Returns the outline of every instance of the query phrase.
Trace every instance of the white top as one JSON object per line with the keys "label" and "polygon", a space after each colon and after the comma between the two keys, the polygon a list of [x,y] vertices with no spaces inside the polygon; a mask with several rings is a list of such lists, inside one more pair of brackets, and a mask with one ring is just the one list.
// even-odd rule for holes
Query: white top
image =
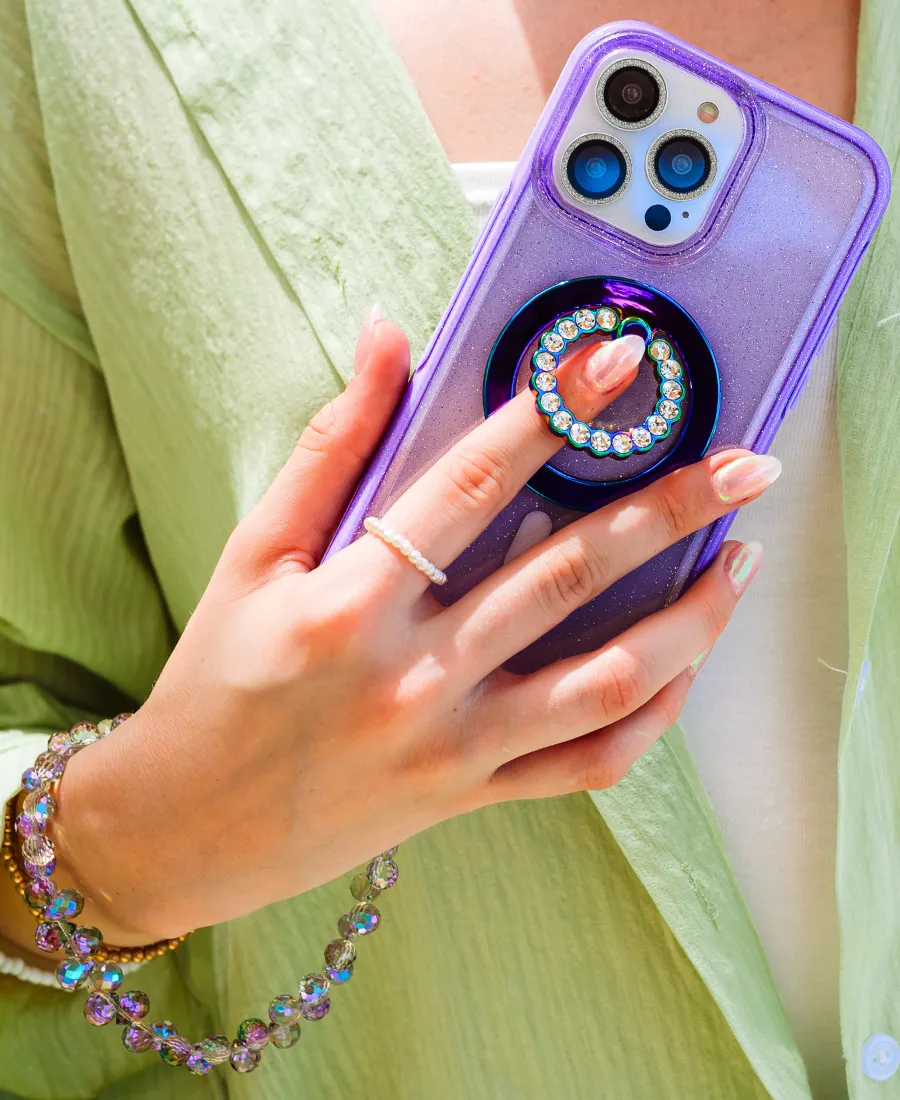
{"label": "white top", "polygon": [[[771,447],[784,464],[784,476],[757,501],[737,515],[730,537],[763,542],[764,563],[693,687],[680,722],[720,822],[733,865],[810,1074],[813,1095],[830,1098],[845,1095],[838,1012],[838,931],[834,885],[836,822],[836,754],[847,645],[845,562],[841,517],[840,469],[835,430],[836,338],[835,331],[812,365],[809,382]],[[513,163],[454,165],[460,183],[482,221],[508,181]]]}

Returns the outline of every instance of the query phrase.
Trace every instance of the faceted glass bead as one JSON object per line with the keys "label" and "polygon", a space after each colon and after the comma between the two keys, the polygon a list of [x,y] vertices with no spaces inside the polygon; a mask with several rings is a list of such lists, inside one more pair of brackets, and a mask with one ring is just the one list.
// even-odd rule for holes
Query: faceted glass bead
{"label": "faceted glass bead", "polygon": [[565,339],[570,341],[576,338],[579,334],[579,330],[578,326],[573,320],[566,318],[558,323],[557,327],[558,331]]}
{"label": "faceted glass bead", "polygon": [[252,1050],[261,1050],[267,1045],[269,1038],[269,1031],[268,1026],[263,1020],[256,1018],[250,1018],[243,1021],[238,1027],[237,1036],[238,1042]]}
{"label": "faceted glass bead", "polygon": [[618,325],[618,316],[615,311],[609,308],[603,308],[597,311],[596,317],[597,325],[605,331],[611,331]]}
{"label": "faceted glass bead", "polygon": [[588,309],[583,309],[576,312],[574,316],[575,321],[581,330],[587,331],[594,327],[595,321],[595,316],[594,312]]}
{"label": "faceted glass bead", "polygon": [[63,989],[68,991],[76,989],[83,983],[90,973],[92,965],[91,961],[77,958],[63,960],[57,969],[56,974],[57,982]]}
{"label": "faceted glass bead", "polygon": [[572,442],[581,445],[587,444],[590,438],[591,430],[589,426],[585,423],[576,421],[569,430],[569,437]]}
{"label": "faceted glass bead", "polygon": [[53,922],[43,922],[38,925],[35,934],[35,940],[36,944],[41,951],[49,953],[55,952],[61,948],[63,943],[63,938],[57,923]]}
{"label": "faceted glass bead", "polygon": [[543,392],[548,392],[554,389],[556,385],[556,379],[555,375],[549,372],[537,372],[534,377],[534,385],[537,390]]}
{"label": "faceted glass bead", "polygon": [[358,901],[363,901],[374,900],[381,892],[379,888],[370,882],[367,874],[361,873],[354,877],[351,882],[350,890],[353,897]]}
{"label": "faceted glass bead", "polygon": [[151,1030],[155,1039],[160,1041],[171,1037],[177,1034],[177,1030],[175,1026],[171,1021],[165,1020],[154,1021],[150,1026]]}
{"label": "faceted glass bead", "polygon": [[28,768],[23,773],[20,781],[22,789],[30,792],[40,789],[43,783],[43,779],[34,768]]}
{"label": "faceted glass bead", "polygon": [[291,1023],[277,1024],[273,1023],[270,1027],[269,1034],[272,1045],[280,1049],[288,1049],[294,1045],[299,1041],[301,1034],[301,1030],[299,1025],[295,1023]]}
{"label": "faceted glass bead", "polygon": [[110,727],[111,730],[116,728],[133,716],[129,711],[118,715],[112,719]]}
{"label": "faceted glass bead", "polygon": [[356,957],[356,950],[354,944],[348,939],[335,939],[327,944],[324,952],[325,966],[337,969],[352,967]]}
{"label": "faceted glass bead", "polygon": [[89,956],[94,954],[102,947],[103,939],[100,930],[91,926],[79,926],[75,931],[70,942],[72,948],[78,955]]}
{"label": "faceted glass bead", "polygon": [[548,332],[543,335],[541,342],[543,347],[549,352],[558,353],[563,349],[565,342],[561,336],[555,332]]}
{"label": "faceted glass bead", "polygon": [[28,882],[25,889],[25,900],[32,909],[41,910],[52,900],[55,894],[55,887],[51,879],[42,875]]}
{"label": "faceted glass bead", "polygon": [[144,1053],[155,1046],[154,1036],[148,1027],[137,1024],[131,1024],[123,1029],[122,1036],[123,1045],[130,1051],[134,1053]]}
{"label": "faceted glass bead", "polygon": [[116,1016],[116,1005],[100,994],[91,994],[85,1002],[84,1013],[86,1020],[94,1026],[103,1026],[113,1021]]}
{"label": "faceted glass bead", "polygon": [[118,996],[118,1002],[120,1014],[132,1020],[140,1019],[148,1014],[150,1007],[150,1001],[148,996],[141,991],[127,991]]}
{"label": "faceted glass bead", "polygon": [[184,1064],[188,1071],[196,1075],[206,1075],[211,1071],[212,1065],[205,1057],[201,1048],[199,1045],[194,1045]]}
{"label": "faceted glass bead", "polygon": [[306,1020],[315,1021],[322,1019],[328,1012],[330,1008],[330,999],[327,999],[315,1005],[305,1005],[301,1006],[301,1014]]}
{"label": "faceted glass bead", "polygon": [[283,994],[275,997],[269,1005],[268,1014],[272,1023],[277,1025],[295,1020],[300,1015],[300,1004],[297,999],[287,994]]}
{"label": "faceted glass bead", "polygon": [[662,377],[666,379],[678,379],[681,375],[682,369],[679,363],[672,359],[668,359],[659,366],[659,372]]}
{"label": "faceted glass bead", "polygon": [[48,782],[60,777],[64,771],[66,760],[54,753],[44,752],[39,755],[34,764],[34,769],[42,779],[43,781]]}
{"label": "faceted glass bead", "polygon": [[88,745],[98,740],[100,735],[95,724],[85,721],[74,724],[70,731],[70,737],[74,745],[81,747]]}
{"label": "faceted glass bead", "polygon": [[541,371],[551,371],[555,369],[557,365],[557,361],[555,356],[546,351],[542,351],[535,354],[533,361],[535,366]]}
{"label": "faceted glass bead", "polygon": [[612,439],[612,448],[617,454],[624,455],[631,453],[633,446],[633,442],[629,433],[616,433]]}
{"label": "faceted glass bead", "polygon": [[23,801],[23,811],[33,817],[41,828],[45,827],[50,817],[56,810],[56,803],[52,795],[48,791],[30,792]]}
{"label": "faceted glass bead", "polygon": [[646,424],[649,431],[655,436],[660,437],[665,435],[669,429],[669,424],[664,418],[658,415],[653,415],[647,418]]}
{"label": "faceted glass bead", "polygon": [[22,863],[23,869],[29,877],[34,878],[52,875],[56,867],[55,853],[48,863],[40,865],[34,863],[30,860],[24,857]]}
{"label": "faceted glass bead", "polygon": [[41,831],[41,828],[36,820],[25,812],[21,812],[16,818],[15,823],[15,828],[18,835],[23,838],[31,836]]}
{"label": "faceted glass bead", "polygon": [[673,421],[678,419],[680,415],[680,409],[675,403],[669,400],[661,400],[657,407],[658,413],[668,421]]}
{"label": "faceted glass bead", "polygon": [[121,966],[116,962],[109,960],[105,960],[96,964],[90,979],[94,988],[104,992],[113,992],[118,989],[123,980],[123,972]]}
{"label": "faceted glass bead", "polygon": [[192,1051],[192,1044],[183,1036],[175,1034],[161,1041],[159,1051],[161,1059],[170,1065],[177,1066],[184,1064]]}
{"label": "faceted glass bead", "polygon": [[668,360],[671,356],[671,347],[665,340],[657,339],[652,342],[649,347],[649,353],[652,358],[657,361],[663,361]]}
{"label": "faceted glass bead", "polygon": [[204,1038],[199,1045],[205,1058],[213,1065],[220,1064],[228,1060],[231,1052],[231,1045],[226,1036],[217,1034]]}
{"label": "faceted glass bead", "polygon": [[112,729],[112,719],[107,718],[98,722],[96,728],[101,738],[105,737]]}
{"label": "faceted glass bead", "polygon": [[638,448],[644,449],[650,447],[653,442],[653,438],[650,432],[644,426],[639,426],[632,429],[631,436],[634,443]]}
{"label": "faceted glass bead", "polygon": [[70,755],[73,747],[73,742],[69,735],[68,731],[57,731],[52,734],[48,743],[48,751],[61,756],[66,756]]}
{"label": "faceted glass bead", "polygon": [[44,914],[47,919],[70,920],[79,915],[83,907],[83,897],[78,891],[70,889],[60,890],[45,909]]}
{"label": "faceted glass bead", "polygon": [[256,1069],[259,1064],[261,1059],[261,1055],[258,1051],[252,1050],[234,1042],[230,1056],[230,1065],[237,1073],[249,1073]]}
{"label": "faceted glass bead", "polygon": [[369,934],[375,931],[381,922],[381,916],[377,908],[370,903],[363,903],[356,906],[341,917],[338,923],[339,934],[344,938],[351,939]]}
{"label": "faceted glass bead", "polygon": [[45,835],[37,834],[24,838],[22,846],[23,857],[36,867],[46,867],[55,857],[53,844]]}
{"label": "faceted glass bead", "polygon": [[546,413],[553,413],[560,409],[562,404],[562,400],[560,396],[557,392],[549,392],[541,395],[539,399],[541,409]]}
{"label": "faceted glass bead", "polygon": [[349,981],[353,973],[353,966],[347,966],[342,968],[326,967],[325,972],[331,984],[342,985]]}
{"label": "faceted glass bead", "polygon": [[324,974],[308,974],[301,978],[299,985],[299,1000],[307,1005],[316,1005],[326,998],[329,990],[330,982]]}
{"label": "faceted glass bead", "polygon": [[382,891],[393,887],[397,882],[399,875],[399,869],[394,860],[386,856],[378,856],[368,864],[366,873],[370,883]]}
{"label": "faceted glass bead", "polygon": [[611,443],[611,438],[609,434],[601,429],[592,433],[590,440],[590,445],[593,450],[600,453],[605,453],[610,449]]}
{"label": "faceted glass bead", "polygon": [[574,418],[568,410],[561,409],[552,415],[551,422],[554,428],[561,432],[567,432],[574,422]]}

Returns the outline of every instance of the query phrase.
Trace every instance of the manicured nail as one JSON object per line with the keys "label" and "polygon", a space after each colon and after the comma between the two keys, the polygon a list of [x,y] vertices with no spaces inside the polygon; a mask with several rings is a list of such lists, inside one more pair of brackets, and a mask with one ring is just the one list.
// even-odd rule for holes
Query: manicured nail
{"label": "manicured nail", "polygon": [[711,652],[712,646],[708,647],[692,661],[690,665],[688,666],[691,676],[696,676],[705,663]]}
{"label": "manicured nail", "polygon": [[375,326],[382,316],[381,303],[376,303],[371,308],[366,316],[357,341],[354,358],[354,372],[359,373],[364,369],[373,343]]}
{"label": "manicured nail", "polygon": [[740,546],[733,551],[726,563],[726,572],[736,597],[741,597],[755,575],[762,559],[762,545],[757,542],[751,542]]}
{"label": "manicured nail", "polygon": [[732,461],[716,470],[712,477],[713,488],[720,500],[727,504],[734,504],[759,494],[776,480],[782,472],[782,463],[773,456],[752,454]]}
{"label": "manicured nail", "polygon": [[604,393],[612,391],[630,376],[643,358],[645,347],[644,338],[631,334],[606,343],[589,357],[585,366],[585,378],[597,391]]}

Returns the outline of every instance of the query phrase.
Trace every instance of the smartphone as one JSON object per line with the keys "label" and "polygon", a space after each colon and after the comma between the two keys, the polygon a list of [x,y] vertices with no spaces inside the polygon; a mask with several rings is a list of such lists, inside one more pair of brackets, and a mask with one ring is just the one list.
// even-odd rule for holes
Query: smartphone
{"label": "smartphone", "polygon": [[[592,437],[619,450],[571,439],[448,570],[448,584],[432,591],[449,604],[503,564],[515,535],[532,513],[542,513],[538,526],[555,530],[707,452],[738,446],[764,452],[805,383],[811,361],[827,335],[844,292],[886,207],[890,175],[883,152],[866,133],[646,24],[620,21],[600,28],[576,46],[512,176],[473,247],[471,260],[410,384],[407,394],[328,550],[332,554],[359,536],[366,515],[383,515],[394,499],[451,446],[522,387],[533,387],[548,348],[557,362],[574,346],[627,331],[644,333],[648,352],[630,389],[588,426]],[[733,513],[661,553],[618,582],[515,657],[508,667],[523,672],[599,646],[637,620],[673,601],[710,562],[725,538]]]}

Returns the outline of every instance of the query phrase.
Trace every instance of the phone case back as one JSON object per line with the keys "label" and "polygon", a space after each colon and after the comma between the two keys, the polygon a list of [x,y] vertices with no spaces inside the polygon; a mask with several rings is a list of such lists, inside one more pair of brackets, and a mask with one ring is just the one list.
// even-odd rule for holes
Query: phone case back
{"label": "phone case back", "polygon": [[[415,374],[403,404],[332,542],[331,554],[357,537],[366,514],[383,515],[395,498],[457,440],[484,419],[483,383],[487,358],[508,320],[524,303],[555,283],[591,276],[627,277],[663,291],[689,312],[704,331],[718,362],[722,401],[710,448],[745,447],[764,451],[803,384],[812,357],[828,332],[842,295],[884,209],[888,191],[887,166],[877,145],[860,131],[641,23],[611,24],[586,38],[574,52],[503,195],[477,242],[470,265]],[[575,102],[610,51],[623,46],[653,52],[721,83],[740,105],[746,124],[744,145],[703,226],[686,246],[657,249],[577,216],[559,201],[552,179],[552,153]],[[625,577],[518,656],[510,666],[523,671],[601,645],[636,620],[670,602],[711,559],[725,539],[729,517],[670,548]],[[554,530],[584,514],[558,505],[525,488],[450,568],[448,584],[434,594],[449,603],[499,567],[525,514],[538,509],[552,516]],[[650,475],[657,477],[681,461],[677,450]]]}

